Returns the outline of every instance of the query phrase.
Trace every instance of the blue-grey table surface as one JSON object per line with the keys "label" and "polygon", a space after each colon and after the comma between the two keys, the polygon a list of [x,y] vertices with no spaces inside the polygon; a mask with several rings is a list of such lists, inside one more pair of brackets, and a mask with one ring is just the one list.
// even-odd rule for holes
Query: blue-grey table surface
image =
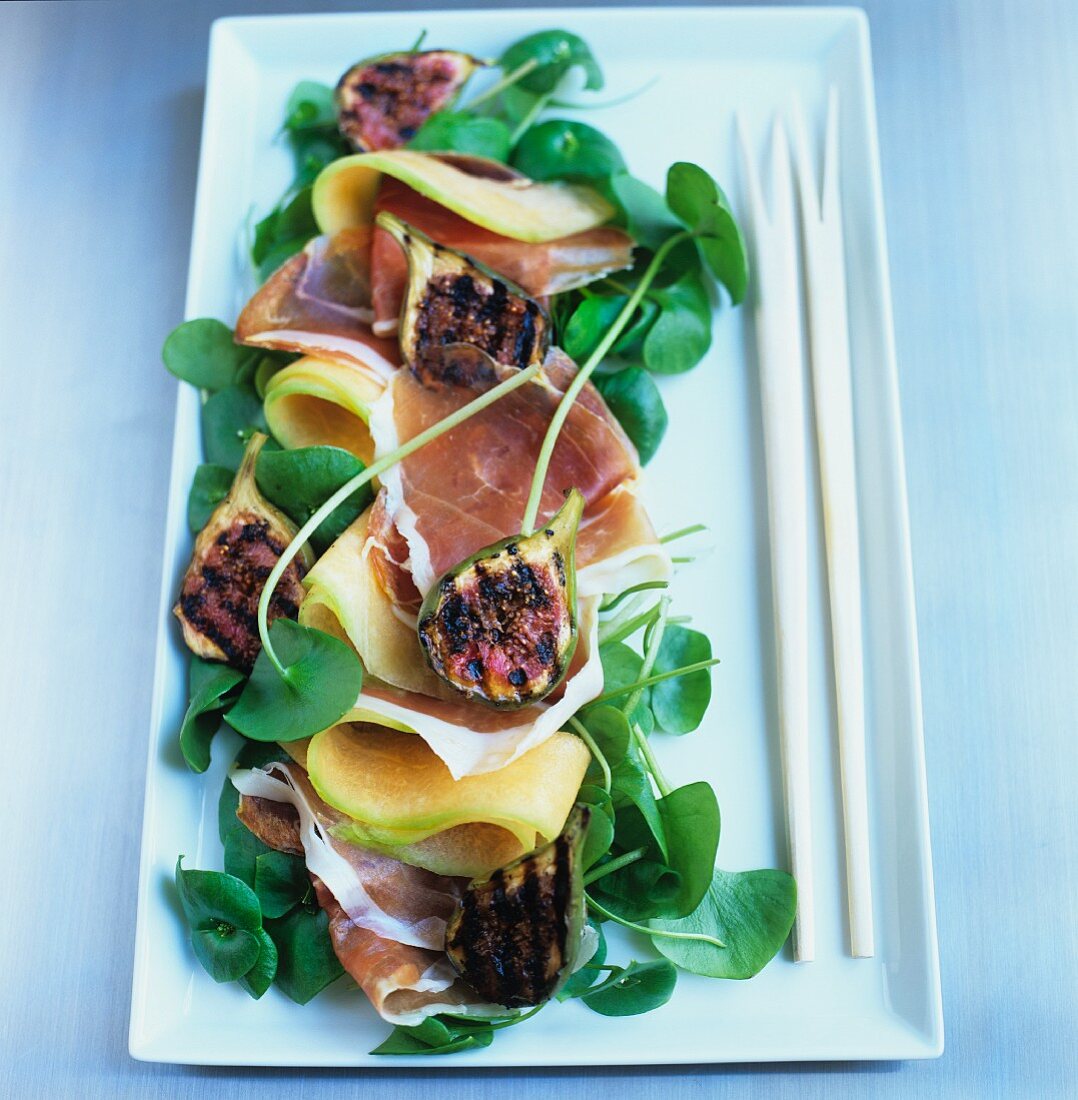
{"label": "blue-grey table surface", "polygon": [[[161,337],[182,317],[209,23],[220,14],[302,8],[297,0],[147,2],[2,5],[0,12],[0,547],[7,572],[0,639],[0,714],[7,771],[0,796],[0,1097],[317,1097],[371,1087],[412,1098],[450,1087],[462,1097],[537,1096],[586,1087],[591,1095],[688,1095],[1054,1097],[1078,1090],[1075,815],[1078,691],[1078,8],[1074,0],[879,0],[869,2],[906,445],[947,1041],[944,1057],[928,1063],[454,1073],[251,1071],[154,1066],[131,1061],[126,1048],[144,762],[175,382],[157,365]],[[313,8],[367,7],[317,0]]]}

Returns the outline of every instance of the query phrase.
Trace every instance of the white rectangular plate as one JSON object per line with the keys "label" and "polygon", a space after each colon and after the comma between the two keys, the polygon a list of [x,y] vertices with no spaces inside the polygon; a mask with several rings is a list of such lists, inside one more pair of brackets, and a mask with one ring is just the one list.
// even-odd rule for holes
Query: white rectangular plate
{"label": "white rectangular plate", "polygon": [[[215,807],[232,745],[222,734],[206,777],[186,772],[175,742],[185,703],[185,653],[168,611],[191,548],[184,515],[187,491],[200,455],[197,394],[179,387],[146,793],[130,1038],[131,1054],[147,1060],[204,1064],[451,1067],[914,1058],[939,1055],[943,1041],[907,515],[867,25],[856,9],[665,9],[343,15],[226,19],[213,26],[186,315],[234,318],[249,285],[236,237],[252,210],[268,210],[291,177],[289,154],[275,138],[287,93],[300,78],[332,82],[356,58],[407,47],[425,27],[429,43],[496,57],[516,37],[547,27],[566,27],[584,36],[600,56],[610,97],[660,77],[645,95],[587,118],[618,141],[635,173],[661,188],[666,167],[678,159],[696,160],[716,176],[742,211],[733,134],[733,111],[742,110],[756,134],[798,93],[818,136],[828,87],[837,85],[843,104],[842,166],[862,536],[871,832],[878,954],[867,961],[848,957],[825,573],[817,485],[811,484],[811,722],[818,937],[816,962],[795,965],[787,948],[752,982],[723,982],[683,974],[672,1001],[655,1015],[609,1020],[571,1002],[499,1035],[491,1048],[436,1060],[372,1058],[368,1053],[388,1030],[357,991],[341,982],[303,1008],[273,990],[256,1003],[236,984],[216,986],[192,955],[171,886],[176,856],[184,852],[189,867],[221,867]],[[687,738],[662,738],[660,757],[676,783],[705,777],[715,785],[724,816],[719,865],[732,870],[785,865],[761,424],[748,309],[722,312],[708,359],[688,375],[660,380],[672,427],[648,473],[648,502],[660,531],[703,520],[710,527],[711,548],[675,579],[675,609],[691,612],[723,660],[714,672],[714,701],[702,729]],[[611,958],[649,957],[646,942],[613,933]]]}

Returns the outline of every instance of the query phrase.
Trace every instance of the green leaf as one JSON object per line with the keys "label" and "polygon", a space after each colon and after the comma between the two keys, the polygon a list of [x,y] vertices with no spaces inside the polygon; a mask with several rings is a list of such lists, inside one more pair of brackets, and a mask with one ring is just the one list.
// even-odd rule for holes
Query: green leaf
{"label": "green leaf", "polygon": [[191,659],[190,682],[191,693],[188,707],[181,725],[179,739],[181,751],[188,766],[195,772],[204,772],[210,764],[210,743],[220,723],[220,712],[226,704],[225,696],[245,678],[240,672],[220,663],[205,661],[193,655]]}
{"label": "green leaf", "polygon": [[234,344],[232,330],[217,319],[201,318],[185,322],[173,330],[166,339],[162,351],[162,357],[166,367],[174,376],[195,386],[212,391],[222,390],[235,382],[241,367],[251,355],[251,350]]}
{"label": "green leaf", "polygon": [[[604,693],[633,685],[641,678],[643,658],[627,645],[621,642],[609,642],[602,645],[600,654],[604,675]],[[630,722],[640,725],[644,732],[650,732],[654,727],[654,722],[650,712],[650,688],[645,688],[631,716],[629,716]],[[628,693],[617,701],[620,705],[627,704],[629,697]]]}
{"label": "green leaf", "polygon": [[456,1053],[465,1050],[489,1046],[493,1039],[493,1030],[489,1023],[481,1020],[466,1022],[446,1017],[429,1017],[420,1024],[413,1027],[397,1025],[384,1042],[370,1052],[374,1054],[389,1055],[413,1054],[432,1055]]}
{"label": "green leaf", "polygon": [[594,296],[583,300],[573,312],[565,328],[563,339],[564,349],[569,356],[579,363],[588,358],[598,345],[628,300],[625,296]]}
{"label": "green leaf", "polygon": [[240,979],[241,984],[254,999],[260,999],[272,983],[278,967],[278,953],[275,944],[264,928],[255,934],[259,945],[258,955],[254,964]]}
{"label": "green leaf", "polygon": [[290,999],[299,1004],[305,1004],[345,972],[334,952],[330,938],[328,917],[322,908],[310,913],[302,905],[280,918],[267,918],[266,927],[278,949],[278,963],[275,982]]}
{"label": "green leaf", "polygon": [[264,917],[281,917],[306,897],[311,889],[311,883],[303,857],[284,852],[270,851],[257,857],[255,861],[254,888],[259,900]]}
{"label": "green leaf", "polygon": [[602,180],[624,171],[626,163],[616,145],[600,131],[582,122],[566,120],[549,120],[530,127],[520,139],[513,151],[512,165],[534,180],[570,179],[591,180]]}
{"label": "green leaf", "polygon": [[[712,690],[710,669],[703,669],[656,684],[651,688],[651,706],[657,726],[666,732],[680,734],[691,732],[699,726],[710,703]],[[712,658],[711,641],[703,633],[678,625],[673,625],[666,628],[653,671],[656,675]]]}
{"label": "green leaf", "polygon": [[743,872],[728,872],[715,869],[711,886],[700,905],[690,916],[677,920],[656,920],[649,922],[656,928],[668,931],[701,933],[716,937],[728,946],[721,949],[705,942],[657,937],[652,941],[660,952],[685,970],[715,978],[747,979],[759,972],[781,948],[792,928],[796,907],[796,888],[793,878],[783,871],[766,869]]}
{"label": "green leaf", "polygon": [[712,307],[704,283],[697,274],[690,272],[669,286],[651,292],[659,307],[659,314],[643,341],[643,359],[649,371],[666,374],[681,373],[694,367],[707,352],[711,344]]}
{"label": "green leaf", "polygon": [[335,637],[280,617],[271,624],[269,638],[284,668],[284,676],[279,674],[265,649],[260,652],[246,687],[236,703],[225,715],[227,721],[243,735],[255,740],[286,742],[310,736],[333,725],[354,706],[362,685],[362,666],[352,648]]}
{"label": "green leaf", "polygon": [[646,183],[626,173],[620,173],[611,177],[607,190],[607,195],[619,209],[619,222],[639,244],[654,252],[671,234],[679,231],[682,227],[669,208],[664,197]]}
{"label": "green leaf", "polygon": [[581,999],[592,1010],[607,1016],[625,1016],[642,1014],[658,1008],[670,1001],[677,979],[676,969],[668,962],[660,960],[641,964],[634,961],[626,968],[614,971],[603,983],[584,994]]}
{"label": "green leaf", "polygon": [[337,123],[337,114],[333,87],[317,82],[305,80],[298,83],[286,102],[284,129],[294,131],[315,128],[335,127]]}
{"label": "green leaf", "polygon": [[743,301],[748,281],[748,263],[745,243],[726,196],[718,185],[705,170],[692,163],[680,162],[671,166],[667,176],[666,199],[670,208],[697,236],[697,245],[711,273],[727,290],[734,305]]}
{"label": "green leaf", "polygon": [[[250,831],[237,816],[240,794],[226,775],[218,802],[218,820],[219,834],[224,850],[224,868],[227,873],[240,879],[253,889],[255,884],[256,862],[258,857],[272,850]],[[275,760],[286,761],[290,758],[278,745],[246,741],[237,756],[235,766],[241,768],[259,768]]]}
{"label": "green leaf", "polygon": [[564,30],[553,29],[534,33],[521,39],[506,50],[499,63],[507,74],[533,59],[539,65],[519,81],[521,87],[534,94],[546,94],[552,92],[566,73],[573,68],[580,67],[586,75],[585,89],[598,90],[604,86],[603,74],[589,47],[580,37]]}
{"label": "green leaf", "polygon": [[[267,499],[301,525],[339,488],[366,468],[360,460],[344,449],[330,446],[311,446],[291,450],[261,451],[256,466],[256,483]],[[317,551],[322,552],[346,529],[369,504],[374,497],[369,484],[358,489],[319,525],[311,539]]]}
{"label": "green leaf", "polygon": [[311,239],[319,233],[311,202],[312,189],[309,185],[303,187],[257,223],[251,251],[252,260],[258,268],[259,277],[263,281],[291,256],[302,250]]}
{"label": "green leaf", "polygon": [[561,1002],[578,997],[597,982],[602,972],[596,968],[604,964],[607,957],[608,947],[602,925],[593,918],[588,916],[587,922],[598,935],[598,945],[595,952],[587,964],[570,976],[556,996],[557,1000]]}
{"label": "green leaf", "polygon": [[667,430],[668,416],[657,386],[649,374],[640,367],[631,366],[611,374],[594,376],[594,381],[606,403],[636,448],[642,465],[646,465],[655,454]]}
{"label": "green leaf", "polygon": [[503,162],[507,161],[510,152],[511,134],[508,126],[501,120],[496,118],[446,110],[436,112],[429,116],[408,144],[408,148],[422,151],[445,152],[455,152],[487,157]]}
{"label": "green leaf", "polygon": [[192,533],[196,534],[205,526],[216,507],[228,494],[235,472],[221,465],[203,464],[197,467],[189,491],[187,507],[188,524]]}
{"label": "green leaf", "polygon": [[584,870],[588,869],[608,852],[614,839],[615,814],[611,795],[600,787],[589,785],[582,787],[577,800],[590,806],[593,811],[590,818],[581,856],[581,865]]}
{"label": "green leaf", "polygon": [[645,857],[597,881],[593,887],[600,901],[619,916],[632,921],[640,921],[655,917],[670,919],[686,916],[694,911],[706,893],[712,880],[720,828],[719,808],[712,788],[706,782],[700,781],[676,789],[656,801],[667,846],[664,854],[641,814],[633,808],[619,815],[616,843],[624,850],[648,849]]}
{"label": "green leaf", "polygon": [[191,931],[191,941],[195,954],[204,968],[216,982],[221,983],[238,980],[256,964],[260,951],[260,940],[257,934],[245,930],[234,928],[223,922],[216,927]]}
{"label": "green leaf", "polygon": [[234,471],[239,467],[246,444],[255,431],[267,432],[262,403],[253,387],[245,383],[229,386],[212,395],[202,406],[201,417],[203,448],[208,463],[218,465]]}

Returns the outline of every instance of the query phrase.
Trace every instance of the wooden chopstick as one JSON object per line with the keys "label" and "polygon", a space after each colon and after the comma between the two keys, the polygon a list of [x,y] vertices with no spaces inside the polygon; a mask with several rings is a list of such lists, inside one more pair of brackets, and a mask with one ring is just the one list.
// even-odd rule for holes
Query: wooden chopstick
{"label": "wooden chopstick", "polygon": [[768,216],[742,118],[737,123],[750,204],[755,277],[755,310],[767,477],[779,703],[779,731],[790,864],[799,890],[793,949],[796,961],[812,961],[815,947],[813,858],[808,734],[807,591],[807,521],[803,362],[799,284],[789,146],[781,118],[775,118],[771,144],[772,216]]}
{"label": "wooden chopstick", "polygon": [[839,183],[839,108],[837,88],[832,87],[829,98],[822,186],[818,193],[804,118],[799,103],[794,104],[793,123],[806,274],[811,359],[828,570],[837,707],[851,954],[857,958],[874,955],[874,936],[865,747],[864,693],[858,517],[843,230]]}

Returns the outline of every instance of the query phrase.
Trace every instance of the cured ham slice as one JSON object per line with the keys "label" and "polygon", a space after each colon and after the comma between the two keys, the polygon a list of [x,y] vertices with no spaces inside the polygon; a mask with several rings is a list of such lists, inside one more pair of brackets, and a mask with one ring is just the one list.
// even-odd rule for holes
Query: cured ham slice
{"label": "cured ham slice", "polygon": [[[390,1023],[414,1026],[429,1016],[443,1011],[488,1016],[505,1013],[499,1006],[481,1004],[479,996],[459,979],[444,952],[445,925],[460,896],[465,880],[438,876],[332,838],[332,829],[342,818],[318,797],[302,769],[294,764],[270,764],[266,769],[234,773],[233,781],[241,794],[239,815],[249,829],[271,846],[291,853],[301,849],[314,882],[319,902],[328,915],[333,948],[343,967],[360,986],[380,1015]],[[327,868],[332,878],[322,877]]]}
{"label": "cured ham slice", "polygon": [[[443,573],[486,546],[520,531],[532,474],[546,428],[577,367],[562,352],[553,349],[544,368],[545,379],[524,386],[386,472],[382,479],[386,494],[371,530],[378,574],[404,611],[415,611],[417,602]],[[635,450],[595,389],[589,383],[574,403],[554,450],[541,501],[540,518],[555,514],[569,488],[579,489],[587,503],[577,542],[578,592],[582,597],[669,575],[669,561],[635,492],[639,467]],[[387,453],[466,403],[475,393],[462,387],[424,385],[409,371],[399,371],[372,409],[369,424],[377,454]],[[407,570],[413,589],[409,590],[390,527],[395,528],[408,548]]]}
{"label": "cured ham slice", "polygon": [[[468,255],[538,298],[579,287],[632,264],[633,239],[621,229],[606,225],[545,242],[529,243],[503,236],[475,224],[391,177],[384,177],[375,204],[375,212],[388,211],[418,229],[433,240]],[[374,333],[385,337],[396,330],[407,281],[407,262],[400,247],[386,230],[375,226],[371,251],[371,288]]]}
{"label": "cured ham slice", "polygon": [[285,262],[250,300],[238,318],[234,339],[248,345],[315,356],[363,366],[387,380],[400,362],[396,342],[376,338],[369,325],[372,320],[370,263],[371,240],[370,227],[359,227],[311,240],[302,252]]}

